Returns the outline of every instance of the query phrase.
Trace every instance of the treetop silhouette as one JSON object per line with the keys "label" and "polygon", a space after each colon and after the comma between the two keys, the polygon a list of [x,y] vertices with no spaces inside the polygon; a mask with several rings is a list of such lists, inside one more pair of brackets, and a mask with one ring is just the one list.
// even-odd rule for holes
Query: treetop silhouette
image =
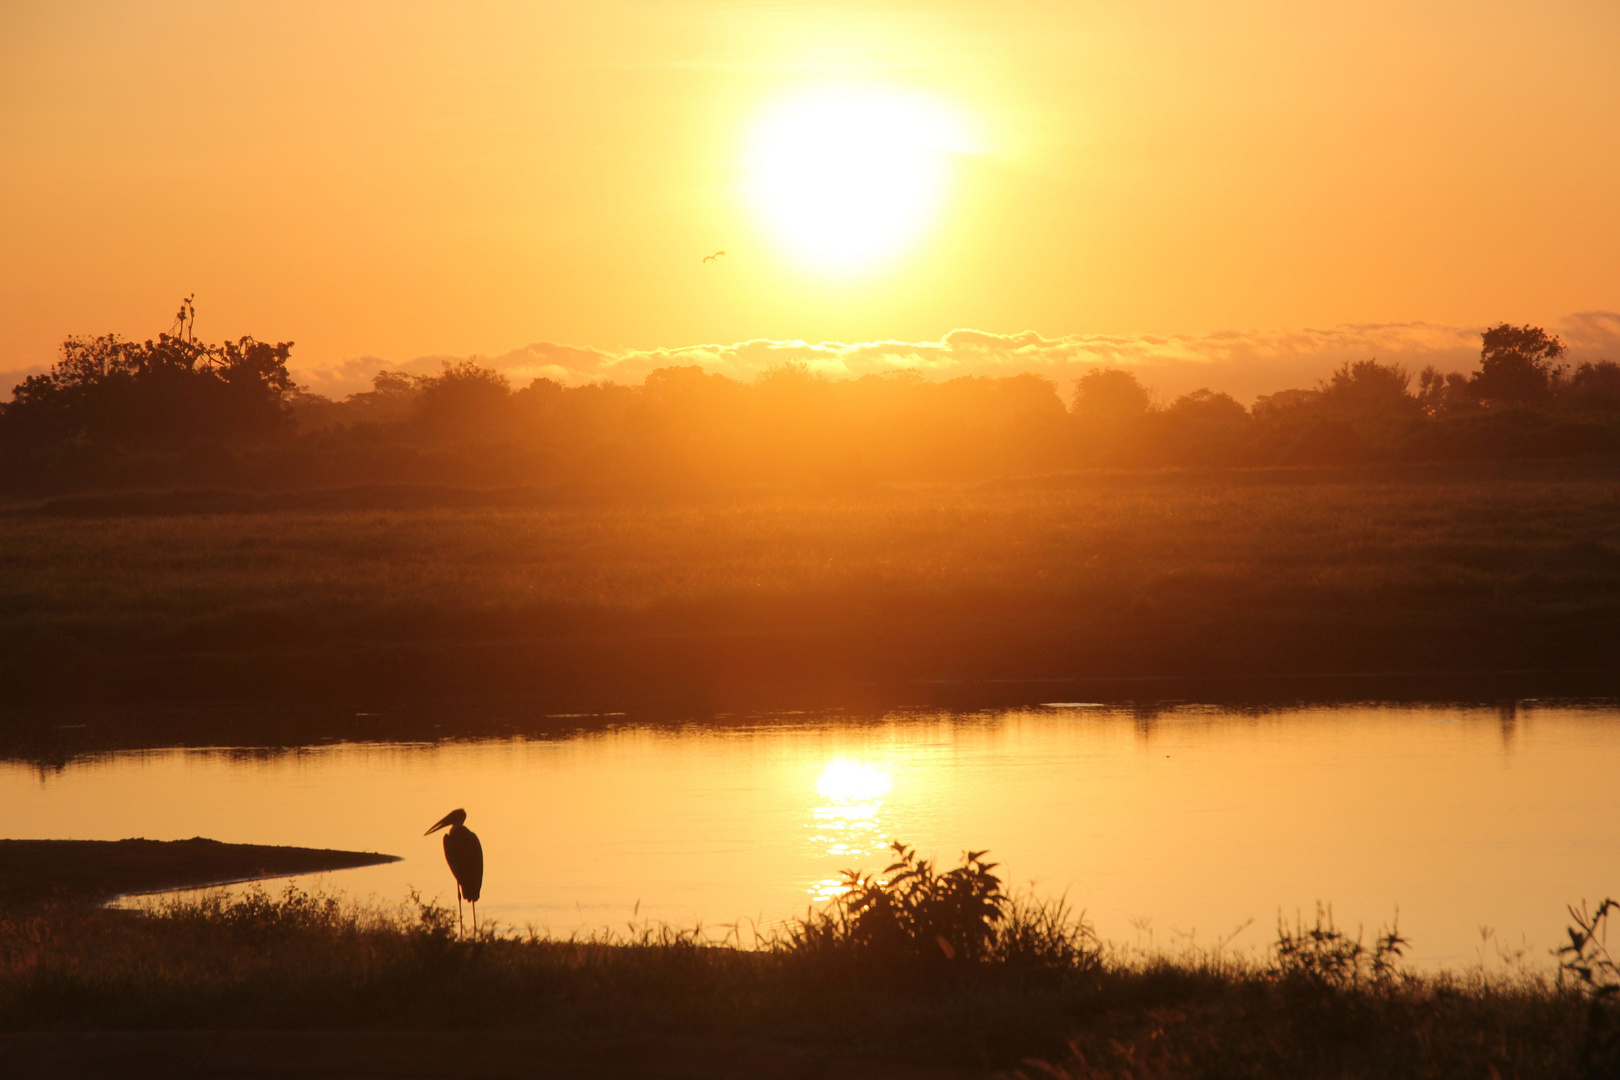
{"label": "treetop silhouette", "polygon": [[116,337],[70,338],[50,371],[25,380],[0,410],[0,483],[13,492],[116,486],[312,486],[383,483],[542,485],[641,490],[696,485],[969,480],[1088,467],[1279,465],[1620,453],[1620,366],[1606,360],[1564,367],[1565,344],[1539,327],[1500,324],[1483,331],[1480,370],[1471,374],[1426,369],[1416,379],[1402,366],[1373,359],[1346,362],[1315,387],[1265,394],[1249,409],[1229,395],[1204,387],[1161,405],[1132,370],[1096,367],[1076,380],[1068,408],[1053,381],[1035,374],[930,381],[914,370],[834,380],[799,364],[782,364],[748,383],[690,366],[654,370],[639,387],[607,383],[567,386],[541,377],[516,390],[507,375],[472,359],[447,363],[433,376],[379,370],[370,389],[337,402],[295,387],[286,366],[292,342],[272,344],[248,336],[214,345],[196,339],[194,306],[188,296],[168,332],[141,343]]}
{"label": "treetop silhouette", "polygon": [[48,372],[29,377],[13,389],[14,399],[3,407],[0,429],[9,441],[37,444],[63,441],[132,446],[174,446],[200,441],[238,441],[287,432],[293,424],[291,401],[296,389],[286,366],[293,342],[267,343],[248,336],[218,344],[199,342],[193,334],[195,311],[188,296],[176,317],[175,333],[161,333],[156,340],[128,341],[114,334],[65,340],[60,358]]}

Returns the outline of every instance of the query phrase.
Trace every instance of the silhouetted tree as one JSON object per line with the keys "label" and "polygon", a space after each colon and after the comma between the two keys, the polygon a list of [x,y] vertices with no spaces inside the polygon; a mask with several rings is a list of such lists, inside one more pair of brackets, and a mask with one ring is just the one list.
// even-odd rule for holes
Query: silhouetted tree
{"label": "silhouetted tree", "polygon": [[[1317,390],[1288,390],[1259,398],[1252,411],[1258,431],[1257,454],[1263,460],[1292,464],[1334,464],[1394,455],[1409,428],[1421,418],[1425,405],[1408,391],[1412,377],[1402,366],[1370,359],[1342,364],[1327,380],[1319,381]],[[1428,387],[1431,373],[1425,372],[1423,386]]]}
{"label": "silhouetted tree", "polygon": [[1352,363],[1346,362],[1326,381],[1319,384],[1319,402],[1328,411],[1345,416],[1372,419],[1408,418],[1417,414],[1421,407],[1417,399],[1408,392],[1412,376],[1399,364],[1380,364],[1375,358]]}
{"label": "silhouetted tree", "polygon": [[1419,378],[1419,389],[1416,397],[1422,412],[1427,416],[1434,417],[1477,406],[1478,399],[1471,387],[1470,376],[1456,372],[1445,373],[1430,365],[1421,372]]}
{"label": "silhouetted tree", "polygon": [[1572,407],[1589,412],[1620,412],[1620,365],[1612,361],[1604,360],[1593,363],[1589,362],[1580,364],[1574,371],[1567,382],[1561,389],[1562,395]]}
{"label": "silhouetted tree", "polygon": [[61,357],[47,373],[31,376],[13,389],[13,400],[2,407],[0,426],[9,442],[23,441],[36,448],[69,441],[136,447],[172,446],[201,441],[237,442],[284,433],[291,429],[290,399],[296,390],[285,365],[293,342],[270,344],[248,336],[213,346],[194,339],[184,317],[190,306],[182,307],[181,332],[138,343],[110,335],[93,338],[69,338],[62,346]]}
{"label": "silhouetted tree", "polygon": [[[416,392],[413,419],[426,430],[440,436],[486,436],[509,425],[513,418],[510,381],[504,374],[468,359],[453,363],[446,361],[440,374],[412,381]],[[382,371],[374,383],[378,392],[391,393],[402,389],[390,374]]]}
{"label": "silhouetted tree", "polygon": [[1503,323],[1482,332],[1481,371],[1471,380],[1470,387],[1479,398],[1487,401],[1529,403],[1546,399],[1556,387],[1564,369],[1557,361],[1565,355],[1567,349],[1559,338],[1533,326],[1515,326]]}
{"label": "silhouetted tree", "polygon": [[346,400],[355,422],[381,424],[401,422],[414,415],[426,378],[405,373],[379,370],[373,378],[373,390],[352,395]]}
{"label": "silhouetted tree", "polygon": [[1173,463],[1194,465],[1232,464],[1245,453],[1251,418],[1249,411],[1229,394],[1201,388],[1178,397],[1163,411],[1161,422],[1162,450]]}
{"label": "silhouetted tree", "polygon": [[1228,428],[1245,423],[1249,418],[1248,410],[1231,395],[1204,387],[1180,396],[1165,410],[1166,415],[1179,421],[1207,428]]}
{"label": "silhouetted tree", "polygon": [[1073,409],[1076,416],[1084,420],[1105,422],[1126,420],[1144,415],[1152,405],[1152,393],[1141,384],[1135,374],[1121,369],[1107,368],[1094,368],[1076,380]]}
{"label": "silhouetted tree", "polygon": [[1288,422],[1314,409],[1321,397],[1320,390],[1289,389],[1258,396],[1250,411],[1252,416],[1261,423],[1270,425]]}
{"label": "silhouetted tree", "polygon": [[1148,430],[1153,402],[1152,394],[1132,372],[1115,368],[1093,368],[1076,380],[1072,401],[1070,439],[1075,457],[1083,463],[1128,466],[1141,463],[1154,456],[1150,448],[1151,434]]}

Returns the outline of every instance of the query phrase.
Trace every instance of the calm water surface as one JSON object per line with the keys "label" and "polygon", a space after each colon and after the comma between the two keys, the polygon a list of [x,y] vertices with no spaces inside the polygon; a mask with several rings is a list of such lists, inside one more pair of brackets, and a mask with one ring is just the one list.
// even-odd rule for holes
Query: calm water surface
{"label": "calm water surface", "polygon": [[1070,897],[1108,939],[1138,944],[1210,943],[1252,919],[1233,944],[1260,949],[1273,937],[1277,917],[1330,900],[1341,925],[1375,927],[1396,913],[1419,961],[1463,964],[1527,945],[1538,963],[1561,936],[1565,903],[1620,893],[1620,708],[1520,706],[1516,709],[1341,707],[1247,714],[1188,707],[1146,715],[1106,708],[1044,707],[994,713],[782,718],[682,728],[623,726],[561,738],[420,744],[351,743],[280,752],[180,749],[113,753],[46,770],[17,762],[0,763],[0,816],[10,837],[105,839],[209,837],[226,841],[376,850],[404,856],[404,862],[324,877],[325,887],[396,903],[412,888],[455,902],[437,837],[420,834],[448,810],[463,805],[487,852],[484,917],[558,932],[623,925],[633,917],[708,926],[775,922],[826,896],[844,867],[882,869],[887,841],[897,837],[952,864],[964,848],[989,848],[1011,882]]}

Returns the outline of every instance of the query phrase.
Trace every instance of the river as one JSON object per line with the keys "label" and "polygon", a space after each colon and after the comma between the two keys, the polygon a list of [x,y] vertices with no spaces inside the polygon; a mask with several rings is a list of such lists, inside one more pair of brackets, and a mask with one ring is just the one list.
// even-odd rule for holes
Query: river
{"label": "river", "polygon": [[949,865],[967,848],[987,848],[1011,886],[1066,897],[1111,942],[1150,949],[1213,944],[1262,951],[1285,919],[1331,902],[1339,926],[1372,932],[1397,914],[1415,964],[1499,964],[1504,951],[1545,966],[1567,923],[1565,904],[1620,892],[1620,706],[1522,702],[1509,707],[1343,706],[1252,711],[1185,705],[1147,710],[1057,702],[994,712],[724,716],[657,725],[618,717],[578,717],[579,729],[561,737],[412,743],[340,742],[294,749],[184,748],[105,752],[47,768],[23,761],[0,761],[0,814],[11,837],[100,839],[209,837],[223,841],[380,850],[404,861],[298,882],[384,904],[399,904],[410,890],[455,903],[438,839],[421,833],[450,809],[464,807],[487,852],[482,919],[565,934],[650,920],[750,935],[829,897],[845,867],[881,870],[896,837]]}

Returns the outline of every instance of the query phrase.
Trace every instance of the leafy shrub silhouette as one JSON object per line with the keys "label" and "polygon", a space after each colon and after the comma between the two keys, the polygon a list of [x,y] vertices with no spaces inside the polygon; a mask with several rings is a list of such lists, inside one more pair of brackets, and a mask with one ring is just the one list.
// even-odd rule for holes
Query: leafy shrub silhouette
{"label": "leafy shrub silhouette", "polygon": [[1610,914],[1620,908],[1620,902],[1608,897],[1595,910],[1590,912],[1584,900],[1578,909],[1572,905],[1567,908],[1574,924],[1567,928],[1570,942],[1556,950],[1562,974],[1574,976],[1579,986],[1598,997],[1612,997],[1620,992],[1620,967],[1609,951],[1606,940],[1607,921]]}
{"label": "leafy shrub silhouette", "polygon": [[1394,975],[1397,962],[1411,942],[1399,935],[1398,920],[1376,936],[1371,948],[1364,944],[1360,932],[1353,938],[1336,927],[1331,907],[1318,904],[1314,924],[1307,926],[1297,914],[1292,929],[1279,918],[1277,942],[1273,946],[1277,971],[1284,977],[1336,988],[1346,988],[1369,982],[1385,983]]}
{"label": "leafy shrub silhouette", "polygon": [[941,872],[932,860],[919,858],[914,848],[897,841],[890,846],[896,857],[880,877],[851,869],[843,873],[844,892],[825,907],[794,923],[774,946],[802,958],[824,958],[842,972],[850,961],[867,977],[936,978],[950,974],[993,970],[1016,979],[1053,980],[1092,970],[1100,961],[1100,946],[1090,926],[1063,901],[1008,896],[984,850],[964,852],[960,866]]}
{"label": "leafy shrub silhouette", "polygon": [[1612,1077],[1620,1074],[1620,966],[1607,947],[1607,925],[1610,914],[1620,908],[1620,901],[1608,897],[1591,912],[1584,900],[1578,909],[1570,904],[1568,911],[1573,923],[1567,930],[1569,942],[1555,951],[1560,967],[1560,983],[1572,976],[1577,987],[1589,996],[1581,1058],[1588,1077]]}
{"label": "leafy shrub silhouette", "polygon": [[921,958],[941,955],[946,959],[981,960],[997,923],[1004,917],[1006,902],[999,877],[991,873],[996,864],[984,862],[985,851],[966,852],[959,867],[939,874],[931,860],[918,858],[914,849],[897,841],[891,846],[898,858],[884,870],[887,880],[846,870],[842,902],[849,915],[852,937],[869,948]]}

